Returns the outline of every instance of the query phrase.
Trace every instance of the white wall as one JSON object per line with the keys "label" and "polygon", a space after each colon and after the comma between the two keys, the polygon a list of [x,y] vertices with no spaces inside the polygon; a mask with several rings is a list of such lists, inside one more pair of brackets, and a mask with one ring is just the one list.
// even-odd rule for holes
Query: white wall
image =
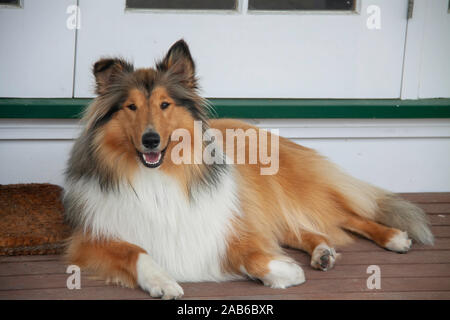
{"label": "white wall", "polygon": [[[264,128],[279,128],[281,135],[292,139],[296,142],[316,149],[338,164],[354,176],[395,192],[450,192],[450,119],[391,120],[343,119],[299,119],[271,120],[254,119],[249,121]],[[0,119],[0,184],[35,182],[46,182],[62,184],[65,165],[72,144],[79,131],[77,120],[14,120]]]}

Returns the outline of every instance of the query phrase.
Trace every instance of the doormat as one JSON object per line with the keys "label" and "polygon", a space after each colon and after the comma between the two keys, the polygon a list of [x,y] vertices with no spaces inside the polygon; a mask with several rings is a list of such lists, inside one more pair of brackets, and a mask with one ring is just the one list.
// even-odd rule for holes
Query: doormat
{"label": "doormat", "polygon": [[58,254],[62,252],[64,248],[64,241],[70,234],[70,227],[64,223],[63,216],[64,209],[61,200],[62,192],[62,188],[56,185],[48,184],[16,184],[12,185],[0,185],[0,255],[25,255]]}

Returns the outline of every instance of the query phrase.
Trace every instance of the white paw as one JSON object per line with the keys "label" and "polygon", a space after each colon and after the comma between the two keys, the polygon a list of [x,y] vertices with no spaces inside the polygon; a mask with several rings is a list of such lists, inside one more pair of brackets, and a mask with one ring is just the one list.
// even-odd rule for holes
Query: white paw
{"label": "white paw", "polygon": [[402,253],[406,253],[411,247],[412,243],[411,239],[408,238],[408,236],[407,232],[404,232],[400,231],[390,239],[388,243],[385,246],[386,249],[397,252]]}
{"label": "white paw", "polygon": [[183,290],[179,284],[171,279],[159,277],[152,277],[154,278],[147,279],[139,283],[142,289],[150,293],[151,296],[157,298],[161,298],[166,300],[177,299],[182,297],[184,293]]}
{"label": "white paw", "polygon": [[149,292],[152,297],[166,299],[177,299],[182,297],[184,293],[182,288],[176,281],[172,279],[162,270],[154,262],[148,254],[140,254],[137,263],[137,267],[138,283],[141,288],[146,291]]}
{"label": "white paw", "polygon": [[265,286],[269,286],[273,288],[286,288],[292,286],[298,285],[305,282],[305,276],[303,271],[301,267],[294,262],[290,261],[278,260],[272,260],[269,264],[269,272],[262,280]]}
{"label": "white paw", "polygon": [[311,266],[316,269],[323,270],[321,271],[326,271],[330,269],[334,266],[336,259],[338,255],[335,250],[334,248],[330,248],[328,245],[324,244],[319,244],[314,250],[311,257]]}

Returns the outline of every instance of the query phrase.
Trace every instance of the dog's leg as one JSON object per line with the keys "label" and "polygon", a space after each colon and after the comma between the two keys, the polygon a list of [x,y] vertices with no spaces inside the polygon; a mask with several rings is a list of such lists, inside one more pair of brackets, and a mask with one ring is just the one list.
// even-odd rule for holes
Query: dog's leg
{"label": "dog's leg", "polygon": [[158,266],[148,254],[140,253],[137,262],[137,282],[141,288],[149,292],[152,297],[162,297],[162,299],[177,299],[182,297],[184,293],[180,285],[168,275]]}
{"label": "dog's leg", "polygon": [[228,266],[225,268],[234,273],[239,273],[248,276],[253,279],[259,279],[267,286],[274,288],[284,288],[300,284],[305,281],[304,273],[301,267],[293,260],[283,254],[281,249],[278,244],[274,239],[266,239],[255,234],[243,233],[231,240],[229,247],[226,261]]}
{"label": "dog's leg", "polygon": [[265,285],[274,288],[285,288],[301,284],[305,281],[304,273],[301,267],[293,260],[287,256],[279,255],[272,255],[262,252],[255,252],[245,257],[243,263],[240,268],[242,272],[252,278],[261,280]]}
{"label": "dog's leg", "polygon": [[408,237],[407,233],[395,228],[391,228],[361,217],[352,216],[348,218],[343,226],[344,229],[357,233],[367,238],[372,240],[377,244],[382,247],[389,250],[401,253],[406,253],[410,249],[412,242]]}
{"label": "dog's leg", "polygon": [[303,250],[311,255],[311,266],[316,269],[326,271],[330,269],[334,266],[336,259],[338,255],[335,250],[330,244],[327,238],[319,234],[314,233],[307,231],[299,231],[299,235],[292,233],[287,233],[282,241],[284,245],[286,245],[292,248]]}
{"label": "dog's leg", "polygon": [[109,282],[119,284],[128,287],[136,287],[137,284],[143,289],[150,293],[151,297],[161,297],[164,299],[175,299],[183,296],[183,289],[160,268],[153,260],[142,248],[126,242],[109,240],[95,240],[79,234],[71,237],[68,249],[66,253],[66,259],[71,263],[92,271],[97,275]]}

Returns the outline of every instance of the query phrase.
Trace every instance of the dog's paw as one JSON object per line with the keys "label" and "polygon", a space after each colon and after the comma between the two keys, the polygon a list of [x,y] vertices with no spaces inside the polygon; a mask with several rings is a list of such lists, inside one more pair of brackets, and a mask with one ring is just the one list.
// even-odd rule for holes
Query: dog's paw
{"label": "dog's paw", "polygon": [[396,234],[386,243],[385,248],[392,251],[400,253],[406,253],[410,249],[412,244],[412,240],[408,238],[408,236],[407,232],[398,231],[398,233]]}
{"label": "dog's paw", "polygon": [[293,261],[276,260],[272,260],[269,264],[269,272],[261,279],[265,285],[274,288],[286,288],[292,286],[298,285],[305,282],[305,277],[303,269]]}
{"label": "dog's paw", "polygon": [[162,270],[154,262],[148,254],[140,254],[137,264],[137,278],[139,286],[144,290],[150,293],[151,297],[166,299],[164,300],[174,299],[178,299],[182,297],[184,293],[183,289],[176,281],[172,279]]}
{"label": "dog's paw", "polygon": [[316,269],[324,271],[326,271],[330,269],[334,266],[336,259],[338,255],[335,250],[334,248],[330,248],[329,246],[324,244],[319,244],[314,250],[311,257],[311,266]]}
{"label": "dog's paw", "polygon": [[182,297],[184,293],[182,287],[175,281],[168,278],[162,277],[152,277],[144,280],[139,283],[142,289],[150,293],[151,297],[160,298],[167,300],[178,299]]}

